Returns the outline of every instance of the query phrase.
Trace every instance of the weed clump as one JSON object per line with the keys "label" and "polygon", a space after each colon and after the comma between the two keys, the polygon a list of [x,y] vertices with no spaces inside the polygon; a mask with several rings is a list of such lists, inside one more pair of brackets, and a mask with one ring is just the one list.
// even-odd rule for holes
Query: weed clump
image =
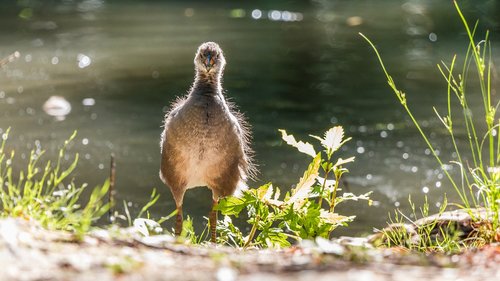
{"label": "weed clump", "polygon": [[[285,130],[280,130],[284,141],[301,152],[311,157],[312,161],[295,187],[282,196],[279,188],[269,183],[254,189],[243,191],[242,196],[238,197],[233,196],[222,199],[219,203],[218,208],[225,217],[218,225],[219,237],[220,242],[240,247],[286,247],[291,245],[291,241],[297,241],[319,237],[328,238],[333,230],[340,226],[344,226],[354,220],[355,216],[346,216],[336,213],[335,209],[337,205],[350,200],[366,200],[371,203],[369,196],[370,192],[359,196],[346,192],[341,195],[338,193],[341,189],[339,185],[342,175],[349,171],[343,166],[354,161],[354,157],[333,159],[333,154],[351,138],[344,139],[344,132],[341,126],[330,128],[323,137],[311,136],[319,141],[323,150],[317,153],[314,146],[309,143],[295,140],[294,135],[288,135]],[[248,222],[252,228],[246,237],[232,222],[231,216],[238,217],[243,210],[247,210]]]}
{"label": "weed clump", "polygon": [[77,165],[78,159],[78,154],[75,155],[73,160],[67,168],[62,164],[67,155],[67,146],[76,137],[76,132],[66,141],[59,151],[57,161],[54,163],[49,160],[43,163],[44,151],[36,150],[31,151],[26,168],[17,173],[14,170],[13,165],[15,158],[15,151],[6,151],[6,144],[10,129],[3,134],[0,149],[0,217],[14,217],[37,221],[44,227],[49,229],[69,231],[80,235],[88,232],[92,224],[109,210],[109,206],[105,199],[109,186],[109,181],[93,189],[87,202],[82,205],[82,194],[86,188],[86,183],[78,187],[70,177]]}

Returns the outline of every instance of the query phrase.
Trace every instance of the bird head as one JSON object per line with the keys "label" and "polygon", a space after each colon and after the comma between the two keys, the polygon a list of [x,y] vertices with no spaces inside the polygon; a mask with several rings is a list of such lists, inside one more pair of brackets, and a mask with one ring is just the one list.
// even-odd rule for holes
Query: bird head
{"label": "bird head", "polygon": [[221,49],[216,43],[212,42],[206,42],[198,47],[197,53],[194,60],[195,67],[199,72],[210,75],[217,74],[221,73],[223,70],[226,62]]}

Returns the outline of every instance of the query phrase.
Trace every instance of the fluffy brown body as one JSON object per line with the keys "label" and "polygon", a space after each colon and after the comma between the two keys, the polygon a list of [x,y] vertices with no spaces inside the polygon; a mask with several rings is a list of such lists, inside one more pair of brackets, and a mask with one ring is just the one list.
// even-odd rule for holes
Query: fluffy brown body
{"label": "fluffy brown body", "polygon": [[217,44],[210,42],[203,44],[199,47],[194,60],[196,73],[195,81],[187,97],[180,99],[173,104],[172,108],[165,118],[164,127],[161,143],[162,156],[160,172],[160,178],[170,188],[177,207],[177,217],[175,231],[178,236],[182,230],[182,208],[184,195],[187,189],[199,186],[206,186],[212,190],[213,207],[209,217],[212,243],[216,240],[215,227],[217,213],[215,209],[219,198],[233,194],[239,184],[243,183],[247,177],[253,170],[248,143],[249,137],[246,124],[240,114],[232,109],[231,105],[226,102],[222,93],[221,83],[225,60],[222,51]]}

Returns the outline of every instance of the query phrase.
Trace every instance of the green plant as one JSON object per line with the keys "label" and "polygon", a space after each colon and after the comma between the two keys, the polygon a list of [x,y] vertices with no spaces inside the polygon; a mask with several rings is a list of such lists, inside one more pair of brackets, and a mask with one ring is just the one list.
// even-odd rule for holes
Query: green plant
{"label": "green plant", "polygon": [[[238,197],[233,196],[222,199],[217,207],[226,218],[218,224],[220,242],[246,247],[250,246],[265,247],[285,247],[290,245],[290,240],[311,239],[317,237],[328,237],[335,228],[346,225],[353,220],[355,216],[345,216],[335,213],[336,206],[344,201],[353,200],[366,200],[370,202],[369,196],[370,192],[359,196],[349,193],[337,194],[340,190],[339,185],[342,175],[348,171],[343,165],[354,161],[354,156],[346,159],[338,158],[335,162],[332,155],[350,138],[344,139],[344,133],[342,127],[338,126],[327,131],[323,137],[311,136],[321,142],[323,150],[317,153],[312,144],[296,141],[294,137],[281,130],[283,140],[303,153],[312,157],[312,161],[295,188],[285,194],[282,200],[280,189],[269,183],[254,189],[243,191],[242,196]],[[247,210],[248,222],[252,228],[246,237],[232,222],[227,216],[234,216],[238,217],[243,210]]]}
{"label": "green plant", "polygon": [[[412,219],[405,215],[400,210],[396,210],[393,217],[389,214],[389,226],[380,231],[380,240],[375,243],[378,246],[392,247],[395,246],[404,247],[412,251],[427,252],[439,252],[454,253],[458,252],[468,245],[464,241],[460,241],[459,237],[463,234],[456,226],[454,222],[444,220],[442,221],[436,218],[442,216],[447,207],[447,201],[446,196],[435,219],[429,219],[429,205],[427,196],[425,196],[425,201],[422,207],[419,208],[419,212],[416,211],[416,206],[409,195],[408,201],[412,211]],[[425,223],[418,222],[419,216]]]}
{"label": "green plant", "polygon": [[86,183],[77,187],[73,180],[69,178],[77,165],[78,159],[78,154],[74,155],[74,159],[66,169],[63,164],[66,156],[66,149],[68,145],[76,136],[76,132],[66,141],[60,150],[55,166],[50,160],[41,165],[44,151],[32,151],[29,158],[26,169],[15,174],[13,166],[15,160],[15,153],[12,149],[9,154],[5,147],[10,129],[2,135],[3,139],[0,148],[0,200],[1,205],[0,216],[5,217],[9,216],[38,221],[42,226],[51,229],[65,230],[80,234],[87,232],[93,223],[109,210],[109,205],[102,199],[106,196],[109,186],[109,181],[93,189],[86,204],[81,205],[81,196],[86,187]]}
{"label": "green plant", "polygon": [[[437,66],[447,83],[447,110],[446,115],[441,115],[435,107],[434,110],[450,137],[458,161],[450,162],[460,168],[460,179],[454,178],[447,169],[442,169],[460,198],[461,202],[460,207],[466,209],[485,207],[492,222],[491,232],[483,234],[491,241],[495,238],[495,233],[500,225],[499,217],[500,203],[500,136],[498,132],[500,125],[500,121],[497,116],[497,111],[499,104],[493,105],[491,84],[493,64],[491,58],[491,48],[488,31],[485,35],[485,39],[477,43],[474,39],[478,23],[471,29],[455,0],[454,3],[455,7],[468,35],[469,43],[461,71],[455,70],[456,54],[452,59],[450,64],[443,63]],[[360,34],[371,46],[375,53],[391,88],[423,138],[441,167],[444,167],[444,162],[439,155],[413,114],[407,103],[406,94],[397,87],[393,79],[388,73],[380,55],[373,43],[364,35]],[[477,82],[483,105],[482,120],[475,120],[468,102],[475,97],[468,92],[471,88],[469,81]],[[467,137],[469,151],[458,149],[456,131],[462,121]],[[461,106],[461,114],[455,115],[452,106],[454,97]],[[476,71],[477,79],[470,77],[472,71]],[[483,130],[481,122],[485,125]]]}
{"label": "green plant", "polygon": [[[161,234],[165,232],[161,225],[163,223],[173,217],[178,212],[175,210],[168,215],[157,219],[152,218],[149,209],[154,206],[160,197],[155,188],[154,187],[151,194],[149,199],[136,216],[133,219],[129,209],[126,200],[123,201],[123,210],[124,214],[122,214],[117,211],[114,212],[111,220],[113,223],[117,219],[125,221],[128,227],[133,227],[136,231],[144,236],[148,236],[152,235]],[[188,229],[192,227],[192,221],[188,216],[186,227]],[[189,231],[185,233],[191,234],[191,232]],[[190,236],[187,240],[192,240]],[[187,234],[182,237],[186,238]]]}
{"label": "green plant", "polygon": [[182,231],[178,240],[182,242],[188,242],[192,244],[201,244],[209,240],[210,236],[209,226],[208,221],[209,221],[208,217],[204,217],[205,221],[207,222],[204,227],[202,232],[200,235],[196,235],[196,233],[194,227],[193,220],[189,215],[183,222]]}

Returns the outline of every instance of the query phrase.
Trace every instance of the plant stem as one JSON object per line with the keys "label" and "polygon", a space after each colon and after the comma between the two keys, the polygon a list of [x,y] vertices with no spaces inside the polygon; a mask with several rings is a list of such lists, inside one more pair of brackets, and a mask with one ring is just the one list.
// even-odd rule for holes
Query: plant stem
{"label": "plant stem", "polygon": [[327,180],[330,170],[331,172],[330,164],[332,164],[328,161],[326,162],[327,170],[325,171],[325,175],[324,179],[319,196],[318,201],[318,205],[322,205],[323,198],[323,194],[325,189]]}
{"label": "plant stem", "polygon": [[245,243],[243,247],[243,248],[247,248],[250,244],[254,237],[257,230],[258,224],[260,221],[260,217],[258,214],[255,219],[255,223],[253,225],[249,235],[246,242]]}
{"label": "plant stem", "polygon": [[109,205],[108,218],[111,224],[113,222],[112,219],[114,206],[115,188],[115,183],[116,167],[115,158],[114,154],[111,154],[110,167],[110,179],[109,194],[108,201]]}
{"label": "plant stem", "polygon": [[340,177],[337,172],[336,174],[334,171],[335,178],[335,182],[334,189],[331,195],[330,204],[330,212],[333,213],[336,205],[335,202],[337,192],[339,184]]}
{"label": "plant stem", "polygon": [[407,104],[405,94],[397,88],[394,81],[387,71],[380,55],[376,47],[366,36],[361,33],[359,33],[370,45],[374,51],[377,57],[385,75],[388,80],[389,85],[396,95],[400,102],[403,107],[414,124],[435,158],[438,162],[443,171],[449,180],[462,201],[468,209],[470,206],[467,197],[460,191],[455,181],[451,176],[449,172],[444,168],[444,164],[438,155],[435,149],[431,143],[418,122],[413,115]]}

